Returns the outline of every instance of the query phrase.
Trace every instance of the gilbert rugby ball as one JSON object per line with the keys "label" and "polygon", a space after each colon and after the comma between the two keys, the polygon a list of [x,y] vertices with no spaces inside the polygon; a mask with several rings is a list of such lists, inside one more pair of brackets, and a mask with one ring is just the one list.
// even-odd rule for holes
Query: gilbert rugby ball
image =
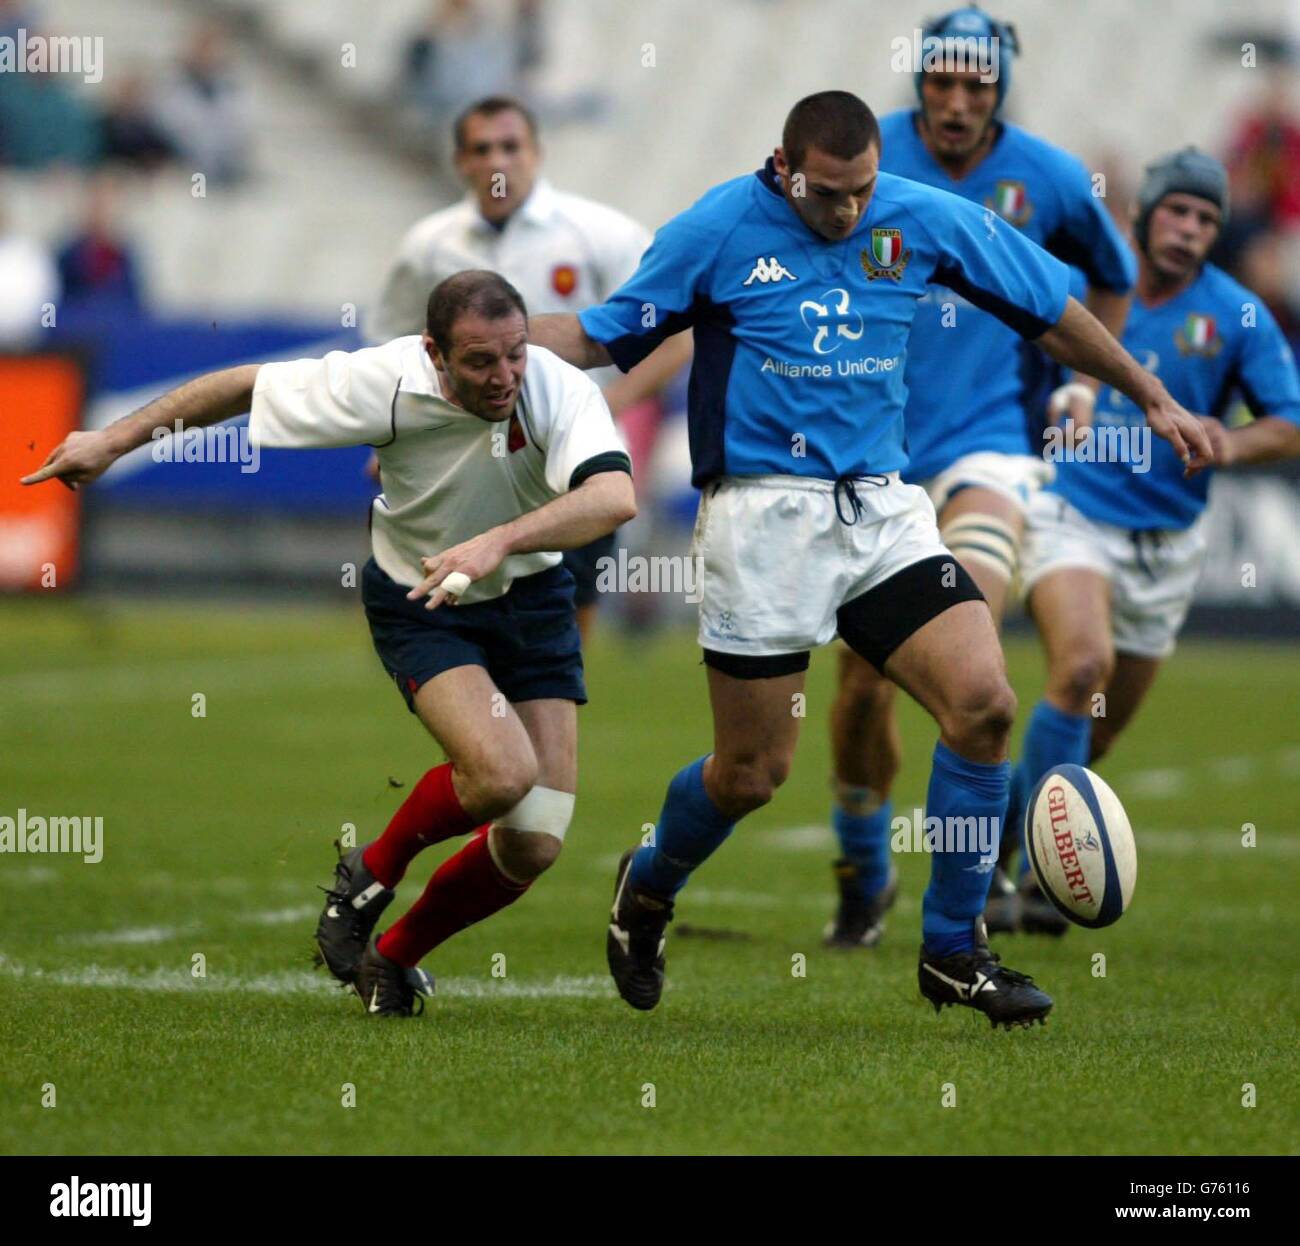
{"label": "gilbert rugby ball", "polygon": [[1025,839],[1027,855],[1038,886],[1060,912],[1072,922],[1092,929],[1108,926],[1118,920],[1131,903],[1137,872],[1135,841],[1127,814],[1112,789],[1096,774],[1082,766],[1067,764],[1054,767],[1041,778],[1030,800],[1026,816]]}

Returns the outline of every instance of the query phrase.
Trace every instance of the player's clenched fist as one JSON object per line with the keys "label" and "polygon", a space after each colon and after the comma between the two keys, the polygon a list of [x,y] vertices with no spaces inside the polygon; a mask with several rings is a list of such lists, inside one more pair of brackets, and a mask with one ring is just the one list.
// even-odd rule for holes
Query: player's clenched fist
{"label": "player's clenched fist", "polygon": [[91,482],[103,473],[118,457],[106,430],[85,432],[72,432],[51,453],[37,471],[20,479],[23,485],[36,484],[48,479],[57,479],[74,491],[79,484]]}
{"label": "player's clenched fist", "polygon": [[1163,389],[1147,407],[1145,413],[1148,424],[1154,433],[1170,443],[1184,464],[1186,476],[1190,478],[1214,463],[1216,458],[1213,444],[1200,419],[1187,411]]}

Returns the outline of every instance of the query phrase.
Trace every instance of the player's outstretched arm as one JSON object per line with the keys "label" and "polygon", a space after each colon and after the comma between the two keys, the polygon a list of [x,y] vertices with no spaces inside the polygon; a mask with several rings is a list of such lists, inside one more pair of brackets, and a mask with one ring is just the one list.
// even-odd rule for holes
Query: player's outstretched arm
{"label": "player's outstretched arm", "polygon": [[613,361],[605,347],[588,336],[577,315],[568,312],[530,316],[528,323],[528,338],[530,343],[549,350],[572,365],[585,370],[612,365]]}
{"label": "player's outstretched arm", "polygon": [[530,512],[438,554],[421,560],[426,577],[406,595],[412,600],[428,595],[427,609],[434,609],[452,596],[442,585],[449,575],[457,571],[474,581],[493,573],[507,555],[582,547],[634,518],[637,511],[631,475],[623,471],[606,471],[590,477],[572,490]]}
{"label": "player's outstretched arm", "polygon": [[155,430],[173,431],[178,420],[184,428],[209,426],[249,411],[259,365],[247,365],[204,374],[172,390],[133,413],[100,430],[72,432],[56,447],[37,471],[20,479],[24,486],[55,478],[72,490],[97,478],[118,458],[152,439]]}
{"label": "player's outstretched arm", "polygon": [[1188,476],[1193,475],[1214,463],[1213,447],[1200,421],[1172,399],[1158,377],[1143,368],[1084,306],[1071,296],[1060,320],[1037,339],[1039,345],[1064,365],[1096,378],[1124,393],[1142,409],[1153,432],[1170,443],[1183,461]]}
{"label": "player's outstretched arm", "polygon": [[1226,428],[1220,420],[1201,416],[1203,425],[1214,446],[1216,465],[1223,468],[1229,468],[1273,461],[1300,456],[1300,426],[1282,417],[1264,414],[1246,425],[1233,429]]}
{"label": "player's outstretched arm", "polygon": [[[1101,383],[1098,378],[1075,372],[1050,395],[1047,414],[1049,422],[1065,429],[1077,446],[1094,422],[1096,399]],[[1083,304],[1116,340],[1121,342],[1132,299],[1131,293],[1111,291],[1090,284]]]}

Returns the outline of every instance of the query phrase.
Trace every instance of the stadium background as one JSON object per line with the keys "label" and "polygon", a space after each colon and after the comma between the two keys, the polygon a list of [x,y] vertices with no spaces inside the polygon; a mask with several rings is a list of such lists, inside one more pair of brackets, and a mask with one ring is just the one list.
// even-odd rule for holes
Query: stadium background
{"label": "stadium background", "polygon": [[[757,830],[796,855],[732,859],[692,895],[720,941],[691,944],[672,1004],[724,1050],[729,1015],[692,996],[714,972],[732,982],[734,1022],[757,1060],[804,1024],[829,1043],[800,1075],[768,1062],[761,1077],[795,1095],[776,1116],[753,1116],[754,1084],[698,1097],[695,1123],[646,1135],[602,1109],[582,1116],[583,1068],[570,1050],[535,1090],[533,1131],[466,1091],[437,1127],[391,1115],[388,1135],[336,1139],[277,1098],[222,1116],[230,1092],[176,1053],[213,1052],[232,1067],[260,1042],[261,1008],[321,1010],[294,969],[311,920],[298,911],[343,816],[373,825],[428,755],[375,666],[342,565],[366,557],[364,452],[265,454],[255,475],[229,465],[159,465],[140,452],[79,497],[80,518],[60,490],[39,515],[15,486],[47,408],[97,428],[201,369],[360,344],[357,328],[406,227],[458,195],[447,160],[447,121],[464,100],[503,89],[525,97],[540,115],[547,178],[657,225],[713,183],[757,166],[774,144],[787,106],[807,91],[843,85],[883,112],[913,100],[911,76],[890,72],[889,43],[947,5],[850,0],[437,0],[0,0],[0,35],[15,30],[104,37],[103,83],[0,76],[0,582],[0,711],[4,805],[104,812],[111,846],[104,867],[3,861],[0,878],[36,909],[7,908],[0,945],[0,988],[21,1039],[7,1073],[4,1149],[382,1149],[707,1149],[1295,1149],[1295,1084],[1259,1134],[1198,1104],[1196,1077],[1137,1087],[1123,1109],[1105,1099],[1084,1135],[1063,1135],[1048,1104],[1012,1129],[981,1115],[928,1135],[895,1096],[867,1141],[831,1092],[856,1057],[844,961],[823,969],[812,1011],[759,1015],[770,1003],[736,982],[787,934],[813,945],[827,903],[824,728],[830,666],[817,659],[797,776]],[[1258,1068],[1292,1071],[1294,966],[1266,951],[1293,945],[1298,670],[1291,647],[1238,643],[1253,633],[1293,642],[1300,595],[1300,476],[1290,467],[1216,480],[1211,554],[1189,630],[1204,635],[1178,655],[1124,749],[1117,785],[1141,827],[1161,834],[1116,944],[1160,962],[1184,891],[1211,890],[1214,904],[1184,954],[1202,968],[1248,945],[1256,977],[1213,989],[1214,1014],[1178,1040],[1231,1082]],[[1121,212],[1147,158],[1193,141],[1231,161],[1235,228],[1225,260],[1266,297],[1295,342],[1300,329],[1300,8],[1283,0],[1096,0],[1086,5],[1004,0],[990,11],[1016,23],[1022,46],[1006,113],[1107,174],[1108,202]],[[682,625],[692,607],[670,594],[650,603],[611,602],[591,657],[594,703],[583,722],[584,790],[566,868],[492,932],[449,945],[450,993],[442,1058],[470,1063],[480,1042],[527,1043],[528,1027],[589,1027],[633,1079],[644,1058],[600,984],[598,926],[611,855],[655,812],[665,777],[707,739],[697,656],[681,627],[650,637],[647,617]],[[681,552],[691,514],[681,410],[669,410],[654,461],[641,474],[643,514],[624,537],[635,552]],[[517,994],[509,1020],[466,1018],[484,1002],[467,984],[497,940],[538,940],[560,1000]],[[196,921],[258,985],[175,1030],[167,993],[191,988],[181,969]],[[907,995],[920,867],[907,862],[898,937],[883,959],[895,981],[873,1029],[901,1028],[921,1068],[948,1058]],[[1101,1012],[1123,1035],[1096,1057],[1116,1084],[1168,1053],[1162,1013]],[[42,1116],[29,1092],[56,1066],[86,1082],[84,1115]],[[256,1075],[266,1084],[316,1063],[333,1038],[316,1029],[277,1048]],[[78,575],[50,590],[32,585],[33,553],[81,535]],[[109,280],[71,246],[93,214],[104,226],[90,237],[128,263],[135,281]],[[1277,835],[1244,873],[1228,866],[1234,828],[1253,818]],[[916,792],[931,731],[908,710],[905,801]],[[1037,693],[1038,656],[1025,636],[1009,646],[1022,706]],[[190,736],[189,695],[202,685],[235,707]],[[120,1105],[157,1063],[178,1096],[153,1088],[153,1116]],[[240,874],[248,895],[263,887],[262,923],[225,921]],[[68,1037],[94,1008],[98,1056],[84,1067]],[[712,1054],[694,1072],[725,1087],[739,1057]],[[892,1056],[880,1068],[903,1087],[922,1075]],[[969,1074],[1033,1081],[1028,1062]],[[30,310],[49,300],[58,322],[33,333]],[[767,873],[776,861],[794,895],[786,909]],[[222,101],[206,114],[192,94],[201,77]],[[1176,1000],[1183,987],[1171,962],[1156,985]],[[421,1069],[423,1040],[403,1036],[399,1049]],[[682,1030],[682,1077],[701,1058]],[[727,939],[761,928],[760,946]],[[571,933],[578,910],[594,930]]]}
{"label": "stadium background", "polygon": [[[165,3],[160,0],[2,0],[0,24],[104,38],[103,82],[0,80],[0,234],[38,243],[56,257],[95,212],[128,253],[136,276],[132,293],[80,288],[59,294],[57,325],[9,346],[75,350],[89,368],[88,426],[100,426],[196,371],[236,361],[310,353],[352,343],[404,229],[458,194],[447,160],[447,120],[464,100],[494,90],[517,91],[539,110],[549,178],[558,186],[612,203],[653,228],[715,181],[755,168],[772,146],[789,102],[830,82],[854,88],[881,112],[913,100],[911,77],[890,71],[890,40],[931,15],[926,3],[881,6],[836,0],[719,0],[704,6],[672,0],[636,7],[565,0],[384,0]],[[1227,261],[1300,334],[1300,131],[1293,50],[1300,8],[1277,0],[1225,7],[1210,0],[1064,7],[1014,0],[1002,6],[1023,42],[1006,111],[1106,174],[1107,200],[1122,217],[1144,160],[1191,141],[1234,160],[1235,221]],[[151,584],[245,579],[302,592],[329,592],[341,542],[360,558],[365,542],[357,523],[370,491],[357,454],[268,454],[259,473],[154,464],[140,451],[88,497],[88,582],[119,590]],[[1210,557],[1192,627],[1284,629],[1277,607],[1300,605],[1300,511],[1292,471],[1218,480]],[[626,537],[641,552],[680,550],[690,511],[683,422],[674,411],[644,479],[658,502]],[[102,118],[151,117],[174,155],[115,158]],[[184,105],[182,65],[200,63],[227,91],[206,115]],[[1239,592],[1240,564],[1262,561],[1251,534],[1269,533],[1269,572],[1250,593]],[[204,195],[192,194],[191,173],[208,169]],[[1245,43],[1254,45],[1254,68],[1242,68]]]}

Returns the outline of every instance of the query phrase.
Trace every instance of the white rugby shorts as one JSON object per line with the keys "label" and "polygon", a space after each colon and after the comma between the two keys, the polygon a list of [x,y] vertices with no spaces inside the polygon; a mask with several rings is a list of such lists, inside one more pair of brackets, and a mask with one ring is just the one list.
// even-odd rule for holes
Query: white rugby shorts
{"label": "white rugby shorts", "polygon": [[913,564],[934,556],[951,556],[939,536],[934,508],[922,487],[902,483],[897,473],[852,481],[862,511],[856,517],[848,491],[829,480],[794,476],[726,477],[706,487],[701,497],[691,549],[702,571],[699,642],[704,649],[744,656],[782,655],[804,651],[830,643],[836,635],[838,608]]}
{"label": "white rugby shorts", "polygon": [[942,512],[948,501],[963,487],[977,487],[990,490],[1008,499],[1025,512],[1033,497],[1055,477],[1054,465],[1038,457],[987,451],[964,455],[935,476],[921,482],[938,513]]}
{"label": "white rugby shorts", "polygon": [[1110,582],[1113,641],[1117,652],[1143,657],[1164,658],[1174,651],[1177,635],[1188,613],[1207,547],[1203,517],[1185,530],[1132,530],[1090,519],[1058,494],[1040,493],[1030,505],[1021,553],[1022,581],[1026,595],[1048,574],[1069,568],[1092,569]]}

